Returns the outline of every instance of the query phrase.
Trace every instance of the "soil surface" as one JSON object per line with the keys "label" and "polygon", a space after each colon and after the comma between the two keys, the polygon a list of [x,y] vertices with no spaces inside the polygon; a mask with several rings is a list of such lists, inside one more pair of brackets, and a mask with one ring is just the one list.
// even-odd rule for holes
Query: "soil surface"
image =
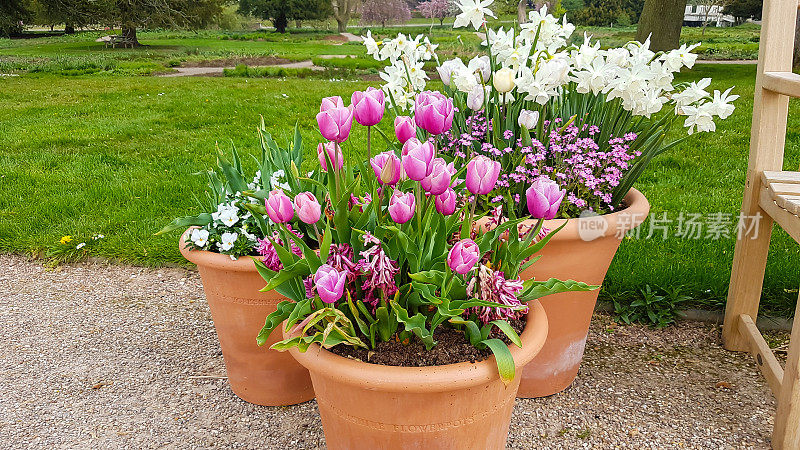
{"label": "soil surface", "polygon": [[[263,407],[247,404],[233,395],[227,383],[222,356],[197,272],[180,269],[151,269],[94,263],[75,264],[49,269],[22,256],[0,255],[0,408],[0,448],[236,448],[299,449],[324,448],[324,439],[315,401],[289,407]],[[643,448],[665,449],[692,448],[713,449],[769,448],[775,401],[749,355],[722,350],[717,326],[685,321],[660,331],[638,326],[616,326],[608,315],[596,314],[590,332],[583,366],[577,380],[565,392],[543,399],[517,399],[507,447],[514,449]],[[777,348],[784,344],[787,335],[770,333],[766,339]]]}
{"label": "soil surface", "polygon": [[[375,349],[371,350],[346,346],[337,346],[330,349],[332,353],[370,363],[393,366],[419,367],[443,365],[464,362],[476,362],[484,360],[492,355],[491,350],[487,349],[480,350],[470,344],[463,332],[458,331],[444,324],[436,328],[434,335],[435,345],[429,352],[421,342],[416,339],[401,341],[396,334],[392,340],[385,342],[378,342]],[[510,325],[520,335],[524,329],[525,322],[521,320],[511,320]],[[495,327],[489,337],[502,339],[508,344],[510,340]]]}

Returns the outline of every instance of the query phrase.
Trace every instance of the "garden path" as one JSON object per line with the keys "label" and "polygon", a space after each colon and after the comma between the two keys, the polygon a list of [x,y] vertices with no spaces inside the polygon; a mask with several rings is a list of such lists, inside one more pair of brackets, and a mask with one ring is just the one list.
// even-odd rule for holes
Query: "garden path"
{"label": "garden path", "polygon": [[[197,272],[178,268],[154,269],[99,263],[82,263],[49,269],[22,256],[0,255],[0,380],[0,444],[3,448],[56,447],[194,448],[215,446],[245,448],[321,448],[324,442],[315,402],[280,408],[253,406],[237,399],[228,388],[221,354]],[[719,346],[719,327],[689,321],[659,331],[639,326],[617,326],[607,315],[597,314],[590,332],[585,361],[577,381],[563,393],[548,398],[516,401],[508,448],[520,449],[541,448],[767,448],[775,402],[749,355],[727,352]]]}

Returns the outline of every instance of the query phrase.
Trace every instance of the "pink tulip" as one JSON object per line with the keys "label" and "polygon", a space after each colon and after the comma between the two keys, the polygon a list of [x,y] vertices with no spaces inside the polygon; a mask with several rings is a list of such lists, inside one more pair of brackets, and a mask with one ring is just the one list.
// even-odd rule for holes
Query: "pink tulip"
{"label": "pink tulip", "polygon": [[328,264],[320,266],[314,276],[314,282],[317,293],[324,303],[333,303],[340,299],[343,295],[347,274],[345,271],[340,272]]}
{"label": "pink tulip", "polygon": [[466,174],[466,186],[470,192],[476,195],[485,195],[490,193],[494,188],[498,178],[501,167],[500,163],[489,158],[483,155],[479,155],[472,159],[468,164]]}
{"label": "pink tulip", "polygon": [[320,109],[320,113],[332,108],[344,108],[344,104],[342,98],[339,96],[333,96],[331,97],[326,97],[322,99]]}
{"label": "pink tulip", "polygon": [[370,160],[370,163],[376,176],[381,184],[395,185],[399,181],[401,173],[401,160],[391,151],[387,151],[377,155]]}
{"label": "pink tulip", "polygon": [[352,105],[349,107],[330,107],[316,115],[317,122],[322,136],[327,140],[341,143],[348,139],[351,130],[353,115]]}
{"label": "pink tulip", "polygon": [[415,210],[415,198],[413,192],[404,193],[396,189],[389,201],[388,211],[391,217],[396,223],[401,224],[408,222],[413,217]]}
{"label": "pink tulip", "polygon": [[451,129],[454,112],[453,100],[438,92],[425,91],[417,95],[415,101],[415,119],[416,125],[435,135],[441,134]]}
{"label": "pink tulip", "polygon": [[421,142],[415,138],[411,138],[404,145],[403,151],[407,153],[403,156],[402,161],[403,167],[407,176],[411,179],[417,181],[421,181],[431,173],[432,165],[432,161],[434,157],[435,151],[433,144],[429,141]]}
{"label": "pink tulip", "polygon": [[447,188],[443,193],[436,196],[435,199],[435,206],[437,211],[441,214],[447,216],[454,214],[456,207],[456,192],[451,188]]}
{"label": "pink tulip", "polygon": [[415,138],[416,136],[417,127],[412,118],[407,116],[397,116],[394,122],[395,132],[397,139],[403,144],[411,138]]}
{"label": "pink tulip", "polygon": [[566,193],[566,190],[561,190],[557,183],[545,177],[540,177],[534,181],[530,187],[526,190],[527,207],[532,217],[547,220],[555,218],[561,203]]}
{"label": "pink tulip", "polygon": [[334,170],[340,170],[343,166],[343,153],[339,145],[334,142],[328,142],[327,144],[319,143],[317,149],[319,163],[324,171],[328,171],[327,161],[325,155],[326,152],[334,166]]}
{"label": "pink tulip", "polygon": [[471,271],[480,258],[481,257],[478,245],[472,239],[462,239],[453,246],[448,254],[447,263],[450,268],[457,273],[464,275]]}
{"label": "pink tulip", "polygon": [[276,223],[285,223],[290,221],[294,215],[293,207],[291,199],[281,190],[274,190],[269,193],[269,197],[265,200],[265,206],[267,214],[272,221]]}
{"label": "pink tulip", "polygon": [[430,174],[421,181],[421,185],[425,191],[433,195],[438,195],[444,193],[449,188],[452,180],[452,174],[446,161],[441,158],[435,158],[430,165],[431,169]]}
{"label": "pink tulip", "polygon": [[354,109],[354,117],[356,122],[364,126],[373,126],[379,123],[383,117],[385,109],[385,101],[383,91],[369,86],[366,91],[354,91],[351,97],[351,104]]}
{"label": "pink tulip", "polygon": [[298,218],[303,222],[307,224],[315,224],[320,220],[321,212],[321,207],[316,197],[311,192],[303,192],[295,196],[294,203]]}

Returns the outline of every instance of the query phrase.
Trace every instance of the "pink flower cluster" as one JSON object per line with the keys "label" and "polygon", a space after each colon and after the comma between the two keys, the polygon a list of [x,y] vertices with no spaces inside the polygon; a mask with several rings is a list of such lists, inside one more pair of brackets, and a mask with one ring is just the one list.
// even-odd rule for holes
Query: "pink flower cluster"
{"label": "pink flower cluster", "polygon": [[[276,272],[283,269],[283,265],[279,258],[272,242],[267,238],[263,239],[258,239],[257,243],[256,252],[263,257],[263,261],[267,268]],[[285,245],[280,236],[279,231],[274,231],[271,239],[278,245],[282,246]],[[302,250],[291,240],[290,245],[292,253],[298,256],[302,256]],[[288,230],[299,238],[303,238],[303,234],[296,231],[287,225]]]}
{"label": "pink flower cluster", "polygon": [[484,324],[499,319],[517,319],[523,317],[528,311],[528,306],[520,302],[517,296],[523,289],[523,283],[521,279],[510,280],[506,279],[503,272],[491,270],[487,265],[481,265],[477,277],[472,278],[467,288],[468,293],[483,300],[509,306],[511,308],[489,307],[475,307],[468,310],[465,314],[476,313]]}

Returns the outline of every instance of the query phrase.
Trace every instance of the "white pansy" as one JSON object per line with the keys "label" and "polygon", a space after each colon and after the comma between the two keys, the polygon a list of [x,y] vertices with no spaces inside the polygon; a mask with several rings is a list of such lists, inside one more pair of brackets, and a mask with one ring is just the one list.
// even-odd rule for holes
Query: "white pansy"
{"label": "white pansy", "polygon": [[518,124],[523,127],[529,130],[535,128],[538,123],[539,117],[539,112],[535,111],[525,110],[524,109],[520,111],[518,119]]}
{"label": "white pansy", "polygon": [[492,11],[488,7],[492,4],[494,0],[458,0],[457,6],[461,11],[461,13],[457,15],[453,25],[454,28],[464,27],[470,24],[477,30],[484,24],[486,15],[496,19],[496,17]]}
{"label": "white pansy", "polygon": [[273,172],[270,181],[270,186],[274,189],[280,189],[286,191],[291,191],[289,184],[281,181],[285,179],[285,170],[280,169]]}
{"label": "white pansy", "polygon": [[238,238],[238,233],[232,232],[224,232],[220,237],[220,242],[217,243],[217,247],[222,251],[227,251],[231,250],[234,246]]}
{"label": "white pansy", "polygon": [[222,223],[229,227],[234,225],[239,219],[238,214],[239,209],[235,205],[231,204],[226,204],[224,203],[219,205],[216,212],[212,213],[212,219]]}
{"label": "white pansy", "polygon": [[193,229],[190,238],[191,240],[197,247],[204,248],[208,242],[209,235],[209,231],[204,229]]}
{"label": "white pansy", "polygon": [[489,81],[491,73],[491,68],[489,56],[477,56],[468,62],[467,67],[469,71],[475,73],[484,84]]}

